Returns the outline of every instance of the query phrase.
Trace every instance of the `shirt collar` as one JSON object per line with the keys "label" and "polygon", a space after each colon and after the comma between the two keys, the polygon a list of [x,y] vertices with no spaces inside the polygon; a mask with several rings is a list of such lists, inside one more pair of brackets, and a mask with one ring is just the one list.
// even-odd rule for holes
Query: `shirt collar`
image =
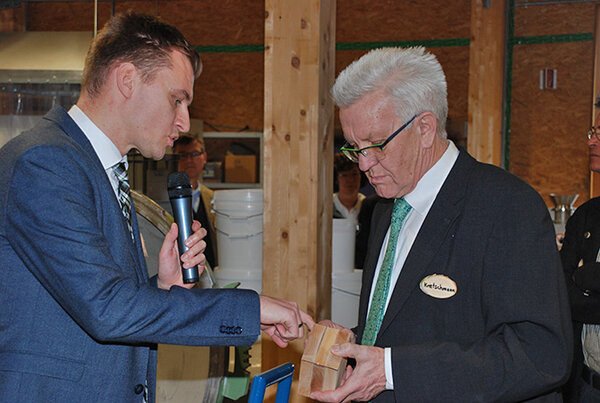
{"label": "shirt collar", "polygon": [[196,184],[196,188],[192,190],[194,191],[192,192],[200,192],[201,190],[201,183],[202,183],[199,179]]}
{"label": "shirt collar", "polygon": [[413,191],[406,195],[405,199],[412,207],[416,211],[423,216],[426,216],[442,186],[458,157],[459,151],[452,141],[448,140],[448,146],[441,158],[428,170],[419,181]]}
{"label": "shirt collar", "polygon": [[73,105],[68,112],[69,115],[75,122],[83,132],[90,142],[94,150],[98,156],[105,170],[120,162],[124,162],[127,168],[127,155],[122,156],[116,146],[92,121],[77,105]]}

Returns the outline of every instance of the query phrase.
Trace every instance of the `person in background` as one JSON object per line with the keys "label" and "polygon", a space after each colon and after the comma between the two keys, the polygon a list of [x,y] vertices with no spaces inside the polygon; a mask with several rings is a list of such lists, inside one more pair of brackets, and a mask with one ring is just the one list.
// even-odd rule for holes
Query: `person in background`
{"label": "person in background", "polygon": [[12,139],[0,149],[0,377],[0,400],[8,402],[153,402],[155,398],[157,343],[188,345],[252,345],[263,329],[281,348],[313,326],[313,319],[295,303],[258,294],[252,290],[192,289],[193,284],[183,284],[181,268],[204,267],[205,231],[196,220],[192,226],[193,233],[185,242],[190,249],[179,258],[176,223],[170,227],[159,254],[158,275],[149,280],[127,178],[127,153],[135,147],[146,158],[161,159],[180,133],[189,131],[189,107],[193,97],[194,81],[202,69],[198,53],[176,28],[151,16],[129,13],[113,16],[93,41],[86,59],[80,98],[68,112],[59,107],[53,109],[32,129]]}
{"label": "person in background", "polygon": [[193,190],[192,197],[193,216],[195,220],[199,221],[203,228],[208,232],[204,239],[206,246],[204,253],[207,261],[212,269],[218,266],[218,258],[217,241],[215,227],[215,215],[211,210],[211,202],[215,192],[202,184],[202,175],[207,159],[206,151],[203,140],[189,136],[180,136],[175,142],[173,148],[174,153],[178,156],[178,171],[186,172],[190,178]]}
{"label": "person in background", "polygon": [[359,192],[361,185],[361,173],[357,164],[349,160],[341,153],[334,154],[334,186],[339,190],[333,196],[334,211],[333,218],[350,218],[357,222],[362,202],[366,197]]}
{"label": "person in background", "polygon": [[[569,381],[565,387],[565,402],[600,403],[600,197],[595,197],[580,205],[567,222],[564,240],[560,252],[570,299],[574,334],[574,360]],[[600,113],[595,117],[595,125],[587,131],[587,143],[589,150],[589,169],[594,172],[600,172]]]}
{"label": "person in background", "polygon": [[[527,184],[499,167],[481,163],[446,138],[447,88],[444,73],[436,57],[421,47],[376,49],[364,55],[340,73],[332,89],[346,142],[342,149],[351,160],[358,163],[379,196],[390,200],[377,202],[373,212],[368,250],[364,265],[357,327],[353,329],[356,342],[333,346],[332,353],[355,360],[355,366],[347,367],[340,386],[334,391],[314,391],[310,398],[328,402],[366,401],[379,402],[562,402],[559,387],[566,381],[571,360],[572,334],[567,294],[552,222],[545,203],[538,193]],[[324,322],[327,326],[342,327],[331,322]]]}

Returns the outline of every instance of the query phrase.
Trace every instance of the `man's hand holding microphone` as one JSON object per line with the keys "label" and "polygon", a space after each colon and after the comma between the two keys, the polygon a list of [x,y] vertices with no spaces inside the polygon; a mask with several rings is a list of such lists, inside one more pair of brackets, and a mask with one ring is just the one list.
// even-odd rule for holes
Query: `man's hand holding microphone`
{"label": "man's hand holding microphone", "polygon": [[[191,213],[191,187],[187,173],[177,172],[169,175],[168,182],[168,188],[175,220],[165,238],[159,254],[158,286],[163,289],[169,289],[174,285],[186,288],[192,288],[198,280],[204,269],[206,260],[203,254],[206,244],[203,240],[206,233],[198,221],[193,221]],[[290,341],[304,336],[304,328],[311,330],[315,322],[311,316],[299,308],[297,303],[260,294],[260,314],[261,330],[268,334],[277,345],[283,348],[287,346]]]}

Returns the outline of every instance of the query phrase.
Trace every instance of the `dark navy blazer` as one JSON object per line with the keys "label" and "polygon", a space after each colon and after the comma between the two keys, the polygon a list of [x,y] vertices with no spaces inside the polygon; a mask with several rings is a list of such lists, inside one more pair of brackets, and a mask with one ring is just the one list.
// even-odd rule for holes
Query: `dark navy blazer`
{"label": "dark navy blazer", "polygon": [[[390,300],[375,345],[391,348],[394,390],[381,393],[372,402],[514,402],[528,400],[561,402],[561,396],[554,390],[565,381],[571,357],[571,331],[568,301],[552,223],[543,199],[529,186],[500,168],[477,162],[461,148],[458,158],[435,200],[410,250]],[[369,246],[364,267],[357,333],[360,340],[365,325],[369,296],[379,252],[389,226],[393,203],[387,200],[376,205],[372,219]],[[456,282],[456,295],[446,299],[435,298],[420,290],[421,279],[433,274],[443,275]]]}

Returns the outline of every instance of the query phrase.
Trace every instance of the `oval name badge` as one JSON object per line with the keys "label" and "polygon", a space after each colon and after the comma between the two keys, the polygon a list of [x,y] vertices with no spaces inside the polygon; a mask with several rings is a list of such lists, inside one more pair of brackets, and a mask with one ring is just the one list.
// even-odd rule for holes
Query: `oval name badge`
{"label": "oval name badge", "polygon": [[444,299],[449,298],[455,295],[457,291],[457,286],[455,282],[447,276],[436,274],[432,274],[422,279],[420,283],[420,289],[426,294],[432,297],[440,299]]}

